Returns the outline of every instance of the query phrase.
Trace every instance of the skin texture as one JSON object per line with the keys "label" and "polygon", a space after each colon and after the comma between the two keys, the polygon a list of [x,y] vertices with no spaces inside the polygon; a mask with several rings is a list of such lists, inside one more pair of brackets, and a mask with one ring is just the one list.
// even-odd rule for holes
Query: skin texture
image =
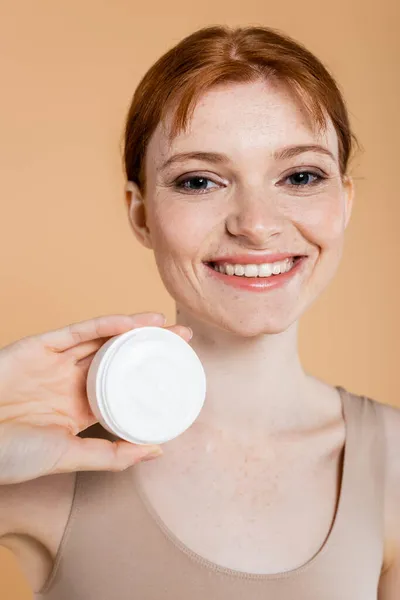
{"label": "skin texture", "polygon": [[[145,164],[147,185],[146,198],[133,183],[128,194],[132,227],[140,243],[153,250],[164,284],[177,302],[178,323],[190,326],[194,332],[192,344],[206,367],[208,387],[208,402],[197,422],[231,431],[233,438],[259,436],[261,446],[266,427],[286,428],[288,423],[313,422],[321,404],[315,405],[310,380],[303,371],[297,352],[297,323],[300,316],[324,290],[336,272],[342,252],[345,228],[350,218],[353,199],[353,186],[350,178],[342,179],[339,171],[337,134],[329,120],[325,131],[317,132],[286,86],[282,83],[270,81],[247,84],[230,84],[209,91],[197,105],[187,131],[170,141],[168,119],[159,125],[149,143]],[[259,294],[238,290],[222,284],[210,275],[203,262],[225,254],[258,254],[266,252],[290,252],[308,255],[302,270],[282,288]],[[162,163],[175,154],[190,151],[217,152],[227,155],[229,161],[223,164],[191,160],[162,171]],[[275,160],[274,154],[289,146],[319,144],[332,153],[333,159],[317,152],[308,152],[286,160]],[[182,180],[183,175],[208,177],[207,190],[201,193],[176,189],[173,182]],[[297,171],[311,171],[327,178],[316,184],[296,188],[288,177]],[[265,402],[265,389],[270,390],[270,397]]]}
{"label": "skin texture", "polygon": [[[46,475],[84,470],[112,470],[125,468],[153,452],[160,452],[159,446],[139,446],[120,440],[113,442],[95,438],[82,439],[76,435],[97,422],[90,408],[86,392],[86,378],[93,355],[108,339],[137,327],[148,325],[162,326],[166,320],[163,315],[149,313],[135,316],[121,315],[110,315],[71,325],[61,329],[22,339],[0,350],[0,485],[23,482]],[[189,336],[187,330],[179,326],[170,328],[187,341]]]}
{"label": "skin texture", "polygon": [[[321,547],[334,518],[340,489],[342,452],[345,440],[342,407],[335,389],[304,373],[297,351],[298,319],[328,286],[338,268],[343,248],[345,231],[351,215],[354,193],[352,179],[339,173],[337,134],[328,118],[325,131],[316,131],[285,85],[275,81],[225,85],[207,92],[197,105],[187,130],[171,140],[169,135],[170,117],[158,126],[148,145],[145,168],[147,185],[145,198],[132,182],[127,189],[132,228],[142,245],[152,249],[164,284],[177,303],[177,322],[191,327],[195,334],[191,344],[199,355],[207,372],[207,401],[197,421],[186,433],[166,446],[162,460],[139,466],[144,490],[166,525],[194,551],[225,566],[257,572],[278,572],[302,565]],[[225,255],[272,253],[287,252],[308,256],[301,270],[282,288],[259,294],[233,288],[210,276],[203,262]],[[385,511],[385,572],[380,585],[380,600],[392,600],[398,596],[398,568],[399,525],[394,514],[399,492],[398,466],[400,421],[399,411],[382,406],[382,414],[387,430],[389,470]],[[178,152],[219,152],[227,157],[224,162],[192,159],[163,168],[162,164]],[[330,151],[334,158],[312,151],[283,159],[276,156],[284,147],[317,144]],[[302,169],[325,177],[316,184],[296,188],[289,176]],[[207,178],[196,186],[188,177]],[[288,515],[302,514],[302,520],[288,520]],[[257,515],[250,523],[243,515]],[[295,547],[287,541],[297,539]],[[192,190],[203,186],[202,193]]]}
{"label": "skin texture", "polygon": [[[345,229],[351,213],[352,187],[350,180],[342,181],[339,170],[337,135],[330,121],[326,132],[316,135],[302,110],[284,84],[259,82],[252,84],[223,86],[207,93],[196,108],[189,130],[169,143],[167,127],[159,125],[149,144],[146,165],[147,194],[145,200],[147,229],[140,227],[143,223],[136,213],[143,208],[138,192],[131,213],[134,228],[140,240],[147,246],[153,248],[160,273],[166,287],[182,308],[188,309],[198,319],[240,336],[254,336],[286,331],[321,293],[335,273],[341,256]],[[308,259],[302,273],[281,290],[260,295],[239,293],[235,289],[221,285],[208,275],[202,262],[221,255],[251,252],[255,254],[265,252],[287,252],[307,255]],[[227,155],[229,162],[223,165],[196,160],[171,165],[167,170],[161,170],[161,165],[173,154],[195,150],[219,152]],[[320,144],[332,152],[334,159],[312,151],[287,160],[274,160],[273,153],[285,147],[303,144]],[[211,178],[202,194],[173,189],[173,182],[186,173]],[[297,187],[284,181],[298,167],[311,169],[326,177],[320,184]]]}
{"label": "skin texture", "polygon": [[[344,437],[340,400],[336,390],[304,374],[297,352],[297,319],[325,288],[338,267],[352,204],[352,180],[339,177],[337,134],[329,123],[325,132],[316,132],[284,84],[258,82],[253,84],[225,86],[208,92],[197,106],[188,130],[170,142],[168,122],[160,125],[149,144],[146,165],[147,191],[144,199],[136,186],[131,186],[131,222],[139,241],[153,250],[163,282],[177,302],[177,321],[194,329],[192,345],[201,358],[207,374],[207,402],[192,428],[164,448],[164,458],[141,470],[142,484],[161,518],[191,549],[225,566],[257,572],[278,572],[303,564],[319,549],[334,518]],[[267,252],[308,255],[302,270],[284,286],[261,294],[234,289],[209,276],[204,263],[225,254],[259,254]],[[217,152],[229,157],[225,164],[191,160],[163,171],[162,164],[174,154],[188,151]],[[320,144],[334,156],[311,152],[281,161],[273,156],[289,146]],[[209,177],[204,194],[179,190],[173,187],[185,175]],[[327,177],[321,183],[299,189],[287,177],[302,169]],[[282,521],[287,535],[303,541],[294,548],[281,542]],[[207,522],[207,535],[201,532]],[[302,486],[308,492],[299,495]],[[301,522],[294,515],[303,514]]]}
{"label": "skin texture", "polygon": [[[149,143],[145,165],[147,189],[145,198],[132,182],[126,187],[133,231],[142,244],[153,251],[163,282],[177,304],[177,325],[191,327],[194,333],[191,344],[200,357],[207,375],[207,401],[194,425],[182,435],[163,446],[163,458],[136,465],[143,490],[164,524],[186,545],[199,554],[223,566],[260,573],[288,571],[307,562],[323,545],[335,516],[340,487],[345,430],[338,391],[304,372],[297,351],[298,319],[326,288],[338,268],[353,201],[352,179],[340,177],[336,133],[328,119],[326,131],[316,132],[286,86],[272,80],[265,82],[223,85],[206,93],[197,106],[187,131],[170,140],[169,118],[158,126]],[[0,486],[0,516],[4,506],[13,506],[12,530],[31,535],[42,551],[33,550],[17,535],[5,537],[8,547],[18,554],[35,590],[40,588],[47,576],[65,526],[72,497],[72,473],[18,483],[2,496]],[[222,255],[267,253],[289,252],[308,256],[299,272],[282,288],[255,293],[230,287],[211,275],[204,263]],[[388,559],[386,575],[382,580],[380,600],[394,600],[398,541],[397,501],[399,496],[398,467],[399,411],[383,409],[388,445],[388,498],[385,514]],[[191,150],[226,154],[225,163],[191,159],[163,170],[161,165],[174,154]],[[314,151],[284,159],[273,156],[285,147],[317,143],[332,153],[333,159]],[[184,176],[207,178],[205,193],[192,192],[174,187]],[[289,177],[300,170],[325,176],[319,184],[297,187]],[[34,506],[35,521],[27,516]]]}

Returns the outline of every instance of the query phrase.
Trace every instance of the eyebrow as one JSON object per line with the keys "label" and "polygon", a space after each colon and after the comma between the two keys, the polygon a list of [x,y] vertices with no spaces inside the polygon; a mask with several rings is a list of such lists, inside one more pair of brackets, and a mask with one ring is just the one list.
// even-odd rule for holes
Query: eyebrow
{"label": "eyebrow", "polygon": [[[216,164],[226,164],[230,162],[230,160],[228,156],[222,153],[197,151],[174,154],[170,157],[160,166],[159,171],[164,170],[173,164],[192,159]],[[330,150],[323,146],[316,144],[305,144],[301,145],[289,146],[281,149],[274,152],[273,157],[276,160],[286,160],[307,152],[313,152],[328,156],[336,163],[336,158]]]}

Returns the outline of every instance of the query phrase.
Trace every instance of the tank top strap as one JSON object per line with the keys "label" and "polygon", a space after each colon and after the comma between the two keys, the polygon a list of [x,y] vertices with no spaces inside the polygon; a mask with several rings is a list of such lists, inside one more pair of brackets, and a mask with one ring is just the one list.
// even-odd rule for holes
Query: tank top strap
{"label": "tank top strap", "polygon": [[329,547],[326,558],[330,560],[332,553],[341,553],[345,547],[349,553],[356,553],[361,559],[365,553],[365,564],[383,560],[384,536],[384,508],[385,442],[382,418],[378,403],[367,397],[348,392],[345,388],[338,386],[338,390],[341,395],[346,431],[346,436],[343,463],[341,488],[336,516],[331,533]]}
{"label": "tank top strap", "polygon": [[[385,470],[385,442],[383,421],[379,403],[367,397],[348,392],[345,388],[338,387],[343,403],[344,418],[346,426],[346,443],[348,443],[348,454],[347,475],[354,483],[358,480],[362,490],[367,486],[371,486],[375,492],[374,501],[383,501]],[[355,488],[354,484],[350,487]]]}

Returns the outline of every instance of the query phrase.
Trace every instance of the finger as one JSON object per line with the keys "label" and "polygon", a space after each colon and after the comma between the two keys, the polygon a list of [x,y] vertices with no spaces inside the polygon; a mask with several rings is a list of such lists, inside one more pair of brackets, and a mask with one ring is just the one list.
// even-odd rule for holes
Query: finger
{"label": "finger", "polygon": [[[79,345],[69,351],[74,354],[74,358],[80,351],[82,358],[77,359],[77,365],[85,372],[88,370],[97,350],[103,345],[100,342],[97,348],[96,342],[87,342],[87,343]],[[191,329],[185,326],[177,325],[165,327],[175,333],[181,337],[188,343],[192,337],[193,333]],[[93,343],[93,348],[90,353],[90,344]],[[108,339],[110,338],[104,338],[103,343]],[[80,349],[82,346],[82,350]]]}
{"label": "finger", "polygon": [[104,337],[110,337],[121,334],[135,327],[150,325],[155,326],[161,326],[165,324],[165,319],[164,315],[157,313],[143,313],[135,315],[113,315],[103,316],[69,325],[63,328],[42,334],[40,338],[47,348],[59,352],[67,350],[81,343]]}
{"label": "finger", "polygon": [[192,337],[193,333],[191,329],[188,327],[180,325],[173,325],[175,326],[170,326],[165,328],[175,333],[181,337],[187,342],[189,342]]}
{"label": "finger", "polygon": [[70,442],[67,450],[52,471],[54,473],[91,470],[98,471],[102,470],[113,471],[121,471],[138,462],[162,455],[162,450],[158,445],[139,446],[126,441],[120,440],[113,442],[101,439],[73,437]]}
{"label": "finger", "polygon": [[72,435],[76,435],[92,424],[92,416],[88,416],[88,425],[78,426],[75,420],[71,416],[57,412],[45,412],[28,415],[24,414],[20,415],[16,414],[6,422],[14,425],[19,424],[19,425],[23,424],[35,427],[61,427],[65,430],[68,430]]}
{"label": "finger", "polygon": [[99,338],[99,339],[81,343],[75,346],[64,352],[67,353],[77,361],[81,361],[82,359],[86,358],[91,355],[96,353],[104,344],[109,338]]}
{"label": "finger", "polygon": [[86,376],[89,369],[91,363],[96,353],[95,351],[94,353],[87,356],[80,360],[76,363],[76,366],[80,368],[84,375]]}

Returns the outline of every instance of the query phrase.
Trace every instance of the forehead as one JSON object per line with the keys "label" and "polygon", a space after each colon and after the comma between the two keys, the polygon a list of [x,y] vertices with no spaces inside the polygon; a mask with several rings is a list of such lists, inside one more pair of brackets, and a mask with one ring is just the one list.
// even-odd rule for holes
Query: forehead
{"label": "forehead", "polygon": [[173,153],[191,150],[207,150],[227,153],[233,157],[260,150],[273,153],[277,148],[288,145],[318,143],[327,147],[338,160],[338,141],[336,132],[331,120],[327,117],[325,130],[319,132],[310,119],[306,112],[287,84],[276,80],[241,84],[234,83],[221,85],[206,92],[197,103],[187,129],[171,139],[169,133],[173,115],[172,109],[164,121],[158,125],[149,143],[147,156],[151,155],[155,168]]}

